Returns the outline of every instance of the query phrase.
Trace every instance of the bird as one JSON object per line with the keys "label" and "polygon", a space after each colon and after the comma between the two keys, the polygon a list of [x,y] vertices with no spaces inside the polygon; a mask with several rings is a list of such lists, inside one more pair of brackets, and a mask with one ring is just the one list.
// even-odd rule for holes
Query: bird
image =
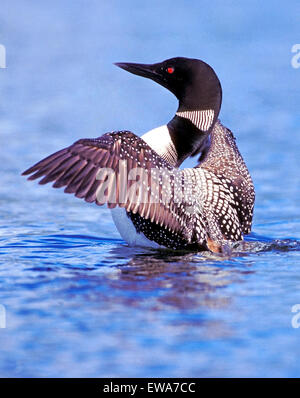
{"label": "bird", "polygon": [[[22,173],[33,180],[43,177],[38,184],[53,182],[53,188],[65,187],[64,192],[73,194],[77,197],[101,205],[106,204],[111,211],[113,220],[122,238],[131,246],[141,246],[160,249],[184,250],[200,252],[226,253],[232,243],[243,240],[251,231],[255,198],[255,190],[250,174],[236,143],[236,139],[230,129],[221,124],[219,117],[222,100],[222,88],[218,76],[210,65],[200,59],[176,57],[158,63],[148,64],[121,62],[114,64],[130,73],[150,79],[169,90],[178,99],[178,107],[173,118],[167,123],[151,130],[141,136],[127,130],[108,132],[97,138],[84,138],[40,161]],[[198,154],[198,161],[195,167],[180,168],[184,160]]]}

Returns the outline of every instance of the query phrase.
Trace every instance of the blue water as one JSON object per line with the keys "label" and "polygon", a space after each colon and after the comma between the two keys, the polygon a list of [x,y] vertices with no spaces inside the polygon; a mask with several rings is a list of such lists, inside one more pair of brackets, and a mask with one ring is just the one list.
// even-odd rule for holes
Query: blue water
{"label": "blue water", "polygon": [[[6,309],[6,328],[0,328],[0,377],[80,377],[149,376],[300,377],[300,328],[292,328],[292,306],[300,302],[300,214],[299,210],[300,100],[300,70],[291,66],[291,47],[299,41],[300,4],[297,0],[284,4],[279,1],[143,1],[14,1],[2,0],[0,10],[0,43],[6,46],[8,68],[0,70],[0,171],[0,304]],[[176,109],[176,100],[163,88],[150,81],[128,74],[112,65],[116,61],[155,62],[174,56],[200,57],[214,67],[223,85],[223,103],[220,118],[236,135],[238,144],[255,182],[256,202],[253,230],[245,245],[237,245],[232,256],[227,258],[206,253],[192,254],[129,248],[118,236],[107,209],[88,204],[49,186],[41,186],[20,176],[22,171],[43,157],[83,137],[96,137],[110,130],[129,129],[140,134],[171,119]]]}

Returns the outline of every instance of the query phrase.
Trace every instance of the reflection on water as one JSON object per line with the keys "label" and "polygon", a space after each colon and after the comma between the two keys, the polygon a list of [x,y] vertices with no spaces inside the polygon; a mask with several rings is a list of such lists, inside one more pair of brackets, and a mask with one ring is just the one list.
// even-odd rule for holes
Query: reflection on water
{"label": "reflection on water", "polygon": [[[11,370],[7,368],[5,361],[0,362],[0,367],[2,375],[57,376],[61,372],[68,376],[139,376],[146,375],[197,376],[232,375],[238,370],[231,371],[219,357],[225,349],[226,341],[232,348],[232,360],[236,354],[235,350],[244,351],[244,358],[238,360],[247,362],[253,349],[252,344],[246,349],[243,341],[250,339],[251,333],[262,333],[260,322],[249,329],[247,312],[255,311],[258,315],[261,310],[257,297],[274,282],[271,275],[260,269],[259,260],[266,261],[268,253],[283,253],[299,255],[299,242],[294,240],[273,240],[250,235],[245,242],[235,246],[230,257],[205,252],[197,253],[180,253],[169,250],[157,250],[129,247],[120,240],[98,238],[86,235],[62,234],[13,237],[1,246],[0,257],[4,266],[0,269],[1,297],[7,308],[9,325],[2,335],[2,358],[8,360],[11,350],[17,352]],[[29,349],[32,354],[37,351],[39,356],[29,365],[25,358]],[[4,265],[14,261],[17,269],[13,271]],[[267,367],[271,359],[269,355],[263,355],[263,362]],[[78,359],[91,364],[89,368],[82,368]],[[126,372],[121,365],[123,361],[129,361]],[[75,363],[76,367],[66,367],[65,363]],[[192,352],[196,355],[192,363],[189,356]],[[46,353],[40,354],[41,347],[46,348]],[[206,368],[209,361],[214,366]],[[144,365],[137,367],[137,361]],[[256,374],[254,368],[250,374]]]}
{"label": "reflection on water", "polygon": [[[295,250],[300,251],[300,242],[289,240],[271,240],[264,242],[248,237],[248,241],[238,243],[234,245],[232,256],[228,257],[210,252],[178,254],[169,250],[151,250],[145,253],[145,249],[140,253],[132,254],[134,249],[124,246],[113,248],[108,254],[116,260],[126,261],[117,268],[121,271],[112,279],[119,281],[113,284],[113,289],[126,289],[133,291],[155,290],[159,289],[160,293],[156,301],[179,308],[199,308],[203,307],[222,308],[231,303],[228,297],[221,297],[212,294],[218,289],[243,280],[243,276],[256,272],[252,268],[253,260],[250,256],[255,253],[261,253],[270,251],[275,252]],[[242,264],[236,261],[239,257],[244,257]],[[135,303],[134,298],[131,304]]]}
{"label": "reflection on water", "polygon": [[[119,267],[118,282],[114,288],[121,285],[121,289],[127,289],[131,291],[143,290],[152,291],[159,290],[159,292],[155,306],[158,309],[160,304],[170,305],[179,308],[198,308],[209,305],[215,307],[224,306],[227,301],[210,298],[209,294],[217,288],[227,286],[236,276],[231,271],[207,264],[201,264],[202,260],[197,258],[195,254],[187,254],[182,256],[176,255],[172,256],[162,253],[152,255],[146,254],[138,254],[133,257],[125,264]],[[117,248],[114,252],[118,252]],[[118,284],[121,280],[122,284]]]}

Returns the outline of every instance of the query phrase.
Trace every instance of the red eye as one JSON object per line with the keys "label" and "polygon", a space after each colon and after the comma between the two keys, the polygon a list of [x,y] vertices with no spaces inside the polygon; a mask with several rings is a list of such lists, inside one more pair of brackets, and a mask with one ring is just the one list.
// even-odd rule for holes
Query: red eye
{"label": "red eye", "polygon": [[172,67],[168,67],[167,70],[168,73],[170,74],[174,73],[174,68]]}

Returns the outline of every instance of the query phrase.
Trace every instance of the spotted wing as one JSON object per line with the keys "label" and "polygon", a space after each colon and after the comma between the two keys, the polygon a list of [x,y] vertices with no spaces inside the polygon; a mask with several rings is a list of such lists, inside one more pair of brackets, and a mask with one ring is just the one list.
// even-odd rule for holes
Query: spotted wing
{"label": "spotted wing", "polygon": [[42,160],[24,172],[23,175],[32,175],[27,179],[32,180],[43,177],[38,183],[43,184],[54,182],[53,188],[65,187],[65,193],[73,193],[76,197],[81,198],[88,202],[94,202],[98,205],[107,204],[110,209],[120,205],[133,214],[138,214],[142,217],[190,240],[190,216],[184,212],[184,205],[173,200],[172,191],[181,174],[149,147],[146,142],[131,132],[123,131],[120,132],[108,133],[96,139],[81,139],[70,146],[57,152]]}
{"label": "spotted wing", "polygon": [[237,241],[242,239],[242,229],[235,205],[234,195],[228,187],[224,186],[223,181],[210,171],[200,168],[189,168],[182,170],[178,170],[180,177],[180,182],[177,186],[178,190],[173,196],[172,200],[180,205],[177,208],[178,213],[184,219],[188,221],[186,225],[185,236],[179,234],[172,234],[166,233],[149,220],[145,220],[138,214],[130,214],[130,217],[137,230],[143,233],[147,238],[160,244],[175,249],[182,248],[209,249],[213,251],[221,251],[223,246],[227,240]]}
{"label": "spotted wing", "polygon": [[[196,202],[194,205],[195,212],[194,219],[195,228],[194,229],[196,236],[194,239],[198,241],[203,239],[203,230],[206,231],[207,235],[212,241],[221,243],[225,240],[231,240],[236,241],[241,240],[243,231],[236,206],[235,196],[229,186],[225,185],[223,180],[208,170],[200,168],[190,169],[190,174],[193,170],[195,183],[195,194]],[[189,170],[184,170],[185,173]]]}
{"label": "spotted wing", "polygon": [[[246,165],[240,153],[236,143],[235,138],[232,132],[217,121],[210,135],[210,146],[201,157],[199,165],[195,168],[205,169],[217,178],[216,179],[220,181],[225,191],[230,193],[232,198],[231,206],[236,210],[241,228],[243,234],[249,234],[251,230],[254,203],[255,199],[255,193],[252,180]],[[224,223],[225,228],[222,229],[226,235],[227,223]],[[221,224],[222,226],[224,221],[222,218]]]}

